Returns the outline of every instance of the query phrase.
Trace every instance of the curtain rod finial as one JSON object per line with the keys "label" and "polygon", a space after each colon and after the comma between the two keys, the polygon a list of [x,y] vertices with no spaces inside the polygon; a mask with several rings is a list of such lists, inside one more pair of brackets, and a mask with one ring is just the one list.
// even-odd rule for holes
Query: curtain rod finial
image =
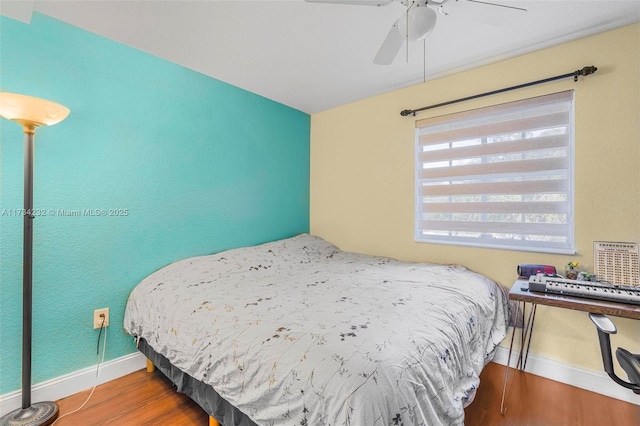
{"label": "curtain rod finial", "polygon": [[584,67],[579,71],[580,75],[586,76],[594,73],[597,71],[597,67],[596,67],[592,65],[590,66],[586,66]]}
{"label": "curtain rod finial", "polygon": [[413,113],[415,117],[415,112],[411,110],[404,110],[400,112],[401,116],[407,116]]}
{"label": "curtain rod finial", "polygon": [[590,66],[586,66],[581,69],[582,70],[577,70],[574,75],[574,82],[578,80],[578,76],[586,76],[594,73],[597,71],[597,67],[596,67],[592,65]]}

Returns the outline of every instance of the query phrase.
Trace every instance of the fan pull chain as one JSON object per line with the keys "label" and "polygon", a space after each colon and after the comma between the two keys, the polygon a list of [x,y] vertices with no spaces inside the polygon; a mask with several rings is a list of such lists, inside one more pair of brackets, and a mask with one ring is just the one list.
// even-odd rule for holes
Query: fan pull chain
{"label": "fan pull chain", "polygon": [[427,53],[426,48],[426,39],[427,38],[423,39],[423,83],[426,82],[426,64],[427,60],[426,53]]}
{"label": "fan pull chain", "polygon": [[407,65],[409,62],[409,19],[408,15],[410,8],[414,5],[412,4],[407,7],[405,14],[406,25],[405,26],[405,58]]}

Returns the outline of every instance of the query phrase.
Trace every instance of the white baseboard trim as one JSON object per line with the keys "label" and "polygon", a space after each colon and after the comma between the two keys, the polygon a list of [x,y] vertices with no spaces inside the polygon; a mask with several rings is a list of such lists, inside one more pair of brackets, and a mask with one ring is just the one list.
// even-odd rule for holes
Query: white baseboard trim
{"label": "white baseboard trim", "polygon": [[[144,368],[146,364],[146,359],[142,353],[136,352],[104,363],[100,368],[100,375],[96,380],[96,366],[90,367],[67,374],[32,386],[32,402],[47,401],[54,401],[91,388],[95,385],[105,383]],[[21,407],[21,391],[17,390],[0,396],[0,416],[4,415]]]}
{"label": "white baseboard trim", "polygon": [[[32,389],[32,401],[54,401],[77,393],[90,388],[97,384],[105,383],[144,368],[146,364],[146,358],[141,353],[137,352],[104,363],[100,370],[99,377],[96,382],[96,366],[90,367],[34,385]],[[640,397],[629,390],[618,385],[611,380],[606,373],[588,370],[530,353],[527,365],[526,371],[530,373],[634,404],[640,405]],[[21,403],[21,391],[17,390],[0,396],[0,417],[20,407]],[[498,347],[493,362],[503,365],[507,364],[508,348]],[[512,367],[516,358],[517,352],[512,355]]]}
{"label": "white baseboard trim", "polygon": [[[525,371],[529,373],[573,386],[627,402],[640,406],[640,397],[631,391],[617,384],[603,371],[599,372],[583,369],[570,364],[564,363],[531,353],[529,353]],[[502,365],[506,365],[509,351],[507,348],[499,346],[493,361]],[[511,366],[515,368],[515,362],[517,358],[517,353],[515,350],[511,359]]]}

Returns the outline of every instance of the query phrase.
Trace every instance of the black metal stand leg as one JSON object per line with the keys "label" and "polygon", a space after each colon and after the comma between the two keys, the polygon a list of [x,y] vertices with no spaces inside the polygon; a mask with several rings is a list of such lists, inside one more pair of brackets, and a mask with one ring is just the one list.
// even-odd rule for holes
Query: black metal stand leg
{"label": "black metal stand leg", "polygon": [[524,362],[522,367],[522,371],[525,371],[528,358],[531,341],[532,336],[533,332],[533,327],[535,319],[535,316],[537,308],[537,304],[532,304],[532,309],[530,313],[530,326],[527,333],[528,335],[528,339],[527,343],[526,350],[522,347],[521,351],[523,350],[525,351]]}
{"label": "black metal stand leg", "polygon": [[520,305],[519,301],[516,305],[516,311],[514,317],[514,322],[512,332],[511,340],[509,349],[508,358],[503,381],[503,385],[501,401],[501,413],[504,414],[506,413],[505,397],[507,382],[508,384],[508,378],[510,366],[510,361],[512,353],[516,330],[517,319],[519,314]]}
{"label": "black metal stand leg", "polygon": [[[524,320],[526,308],[526,303],[523,302],[522,312],[523,326],[521,340],[520,351],[518,357],[518,361],[516,365],[516,370],[524,371],[526,367],[529,351],[535,318],[535,313],[537,308],[537,304],[532,304],[532,307],[527,319],[526,324]],[[511,339],[507,363],[505,370],[503,385],[500,412],[504,415],[507,410],[508,397],[510,393],[507,389],[509,378],[510,362],[513,349],[513,344],[515,339],[516,327],[514,323]],[[518,317],[520,309],[520,303],[518,302],[516,310],[515,318]]]}

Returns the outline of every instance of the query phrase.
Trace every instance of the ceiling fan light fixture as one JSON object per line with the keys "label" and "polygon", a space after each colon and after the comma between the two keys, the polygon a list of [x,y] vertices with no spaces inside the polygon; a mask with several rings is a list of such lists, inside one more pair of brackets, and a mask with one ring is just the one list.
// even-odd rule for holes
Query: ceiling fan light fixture
{"label": "ceiling fan light fixture", "polygon": [[[411,41],[420,41],[427,37],[435,27],[437,16],[436,12],[432,9],[426,6],[418,7],[417,6],[409,9],[406,17],[401,17],[398,22],[398,29],[403,37],[407,37]],[[408,24],[408,37],[407,34],[407,22]]]}

